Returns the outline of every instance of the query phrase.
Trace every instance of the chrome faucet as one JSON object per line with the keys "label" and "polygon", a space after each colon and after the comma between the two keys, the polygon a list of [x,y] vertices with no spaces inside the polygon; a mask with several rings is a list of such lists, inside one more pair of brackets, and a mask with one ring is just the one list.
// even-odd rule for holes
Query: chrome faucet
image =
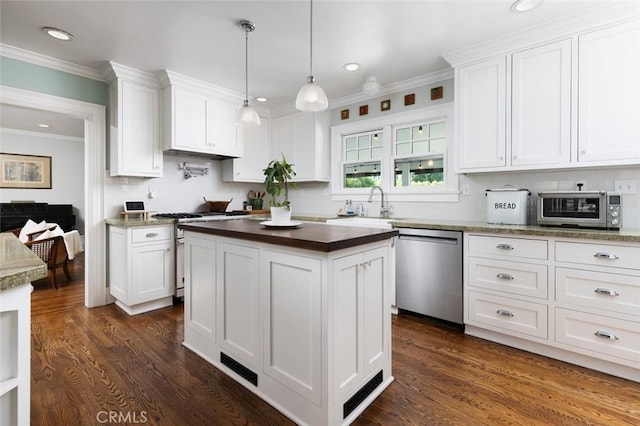
{"label": "chrome faucet", "polygon": [[390,211],[389,207],[385,205],[385,202],[384,193],[381,187],[380,186],[376,186],[372,188],[368,199],[368,203],[372,203],[374,190],[378,189],[380,192],[381,196],[380,217],[383,218],[388,218],[390,213]]}

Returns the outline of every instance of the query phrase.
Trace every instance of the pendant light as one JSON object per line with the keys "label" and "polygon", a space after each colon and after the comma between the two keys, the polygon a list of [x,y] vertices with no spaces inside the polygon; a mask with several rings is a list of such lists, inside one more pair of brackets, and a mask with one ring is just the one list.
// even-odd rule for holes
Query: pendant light
{"label": "pendant light", "polygon": [[327,97],[323,90],[315,81],[312,68],[313,58],[313,40],[313,0],[310,0],[310,72],[307,78],[307,83],[299,90],[296,100],[296,109],[307,112],[321,111],[328,108],[328,102]]}
{"label": "pendant light", "polygon": [[238,23],[238,25],[245,33],[245,98],[242,106],[238,111],[236,117],[236,122],[243,127],[256,126],[260,125],[260,118],[257,112],[249,105],[248,90],[248,33],[254,31],[255,27],[251,21],[243,20]]}

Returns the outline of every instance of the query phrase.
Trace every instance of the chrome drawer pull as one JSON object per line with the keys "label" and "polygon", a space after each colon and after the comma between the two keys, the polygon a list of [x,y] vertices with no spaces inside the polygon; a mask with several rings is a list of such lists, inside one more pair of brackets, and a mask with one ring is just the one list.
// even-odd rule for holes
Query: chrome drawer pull
{"label": "chrome drawer pull", "polygon": [[619,294],[614,290],[603,288],[598,288],[593,291],[599,294],[607,295],[612,296],[618,296]]}
{"label": "chrome drawer pull", "polygon": [[505,273],[499,273],[496,275],[498,279],[507,280],[513,280],[514,278],[511,274]]}
{"label": "chrome drawer pull", "polygon": [[609,332],[603,331],[597,331],[593,334],[596,336],[609,339],[610,340],[619,340],[619,338],[614,334]]}
{"label": "chrome drawer pull", "polygon": [[512,250],[515,248],[509,244],[505,244],[501,243],[496,246],[497,249],[508,250]]}
{"label": "chrome drawer pull", "polygon": [[156,237],[160,234],[156,233],[148,233],[147,232],[146,237],[151,238]]}
{"label": "chrome drawer pull", "polygon": [[598,252],[594,254],[594,257],[599,258],[605,259],[616,260],[620,258],[616,255],[612,253],[604,252]]}
{"label": "chrome drawer pull", "polygon": [[499,315],[507,317],[513,317],[514,315],[512,312],[504,309],[499,309],[495,312]]}

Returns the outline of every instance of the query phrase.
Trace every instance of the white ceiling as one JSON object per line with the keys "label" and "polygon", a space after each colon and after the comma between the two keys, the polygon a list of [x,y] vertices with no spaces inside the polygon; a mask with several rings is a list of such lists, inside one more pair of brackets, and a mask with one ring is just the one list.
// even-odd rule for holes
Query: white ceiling
{"label": "white ceiling", "polygon": [[[167,69],[244,94],[244,33],[235,24],[242,19],[252,20],[257,29],[249,35],[249,97],[264,96],[269,99],[265,107],[280,108],[293,104],[297,91],[304,83],[309,72],[309,0],[270,1],[113,1],[2,1],[0,5],[0,41],[5,44],[99,70],[108,60],[149,72]],[[417,1],[395,0],[315,0],[314,5],[313,69],[315,75],[331,102],[361,93],[365,76],[376,76],[382,86],[426,75],[450,67],[440,55],[484,41],[494,39],[527,27],[539,25],[613,2],[613,0],[544,0],[542,6],[530,12],[517,14],[510,12],[511,0],[427,0]],[[58,27],[74,34],[75,42],[59,42],[40,32],[42,26]],[[350,74],[342,68],[346,62],[359,62],[362,68]]]}

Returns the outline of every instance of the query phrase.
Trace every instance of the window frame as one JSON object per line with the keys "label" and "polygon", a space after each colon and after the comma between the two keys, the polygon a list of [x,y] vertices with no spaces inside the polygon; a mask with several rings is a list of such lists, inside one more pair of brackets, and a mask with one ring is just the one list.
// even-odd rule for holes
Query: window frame
{"label": "window frame", "polygon": [[[418,201],[449,202],[459,202],[459,180],[458,175],[455,171],[454,158],[454,106],[452,102],[429,107],[374,118],[355,122],[335,125],[331,129],[331,192],[333,201],[343,201],[345,197],[358,201],[367,201],[371,188],[344,188],[344,168],[342,140],[344,136],[360,133],[371,132],[382,129],[384,141],[383,149],[384,154],[381,160],[381,186],[390,202],[399,201],[413,202]],[[394,187],[395,175],[393,169],[395,162],[395,147],[394,132],[396,128],[409,126],[413,123],[420,122],[431,122],[442,118],[445,122],[446,149],[443,155],[443,161],[445,166],[444,185],[431,187]]]}

